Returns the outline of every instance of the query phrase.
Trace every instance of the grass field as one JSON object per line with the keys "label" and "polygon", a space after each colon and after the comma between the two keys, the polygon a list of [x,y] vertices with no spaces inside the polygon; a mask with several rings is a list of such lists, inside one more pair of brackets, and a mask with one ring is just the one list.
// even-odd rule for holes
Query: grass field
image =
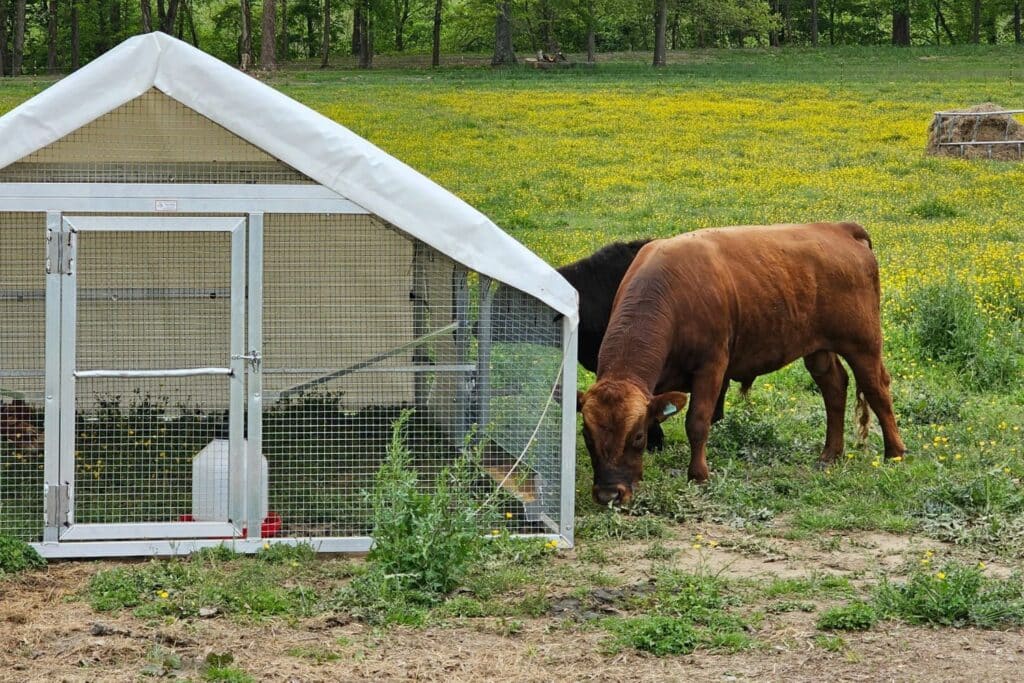
{"label": "grass field", "polygon": [[[343,619],[336,592],[363,564],[298,556],[265,563],[221,557],[204,576],[217,585],[248,586],[249,603],[197,591],[207,585],[173,563],[140,565],[127,590],[148,591],[142,603],[100,603],[80,578],[111,567],[97,564],[50,569],[64,587],[54,596],[39,573],[0,582],[0,597],[28,621],[23,631],[0,635],[0,657],[32,669],[32,652],[53,653],[53,626],[32,621],[54,605],[82,625],[101,617],[136,635],[123,637],[126,660],[103,654],[84,634],[67,645],[88,664],[48,672],[116,678],[147,666],[216,678],[218,665],[262,678],[314,680],[344,676],[550,679],[606,670],[609,677],[818,679],[822,676],[952,680],[969,667],[979,679],[1013,680],[1013,661],[996,654],[1023,649],[1020,571],[1024,564],[1024,164],[925,158],[926,129],[933,112],[988,101],[1024,109],[1024,51],[1007,49],[865,49],[678,53],[661,72],[627,60],[558,73],[468,68],[349,71],[289,70],[269,78],[271,84],[367,138],[478,207],[531,249],[558,266],[611,241],[730,224],[852,219],[868,227],[881,265],[886,359],[908,456],[902,463],[883,463],[877,427],[861,449],[848,428],[848,458],[825,472],[813,467],[825,432],[822,402],[800,363],[757,381],[748,402],[732,394],[709,442],[710,485],[696,488],[684,480],[688,454],[680,420],[666,422],[670,448],[646,461],[645,481],[631,510],[611,515],[590,503],[591,468],[581,439],[578,454],[578,545],[575,551],[500,557],[468,577],[456,597],[385,632]],[[46,80],[0,81],[0,113],[44,88]],[[246,630],[276,639],[256,660]],[[215,641],[238,662],[203,660]],[[204,600],[228,618],[197,620]],[[678,655],[698,649],[700,660],[639,654]],[[69,606],[55,601],[67,594],[81,598]],[[96,616],[111,604],[115,616]]]}

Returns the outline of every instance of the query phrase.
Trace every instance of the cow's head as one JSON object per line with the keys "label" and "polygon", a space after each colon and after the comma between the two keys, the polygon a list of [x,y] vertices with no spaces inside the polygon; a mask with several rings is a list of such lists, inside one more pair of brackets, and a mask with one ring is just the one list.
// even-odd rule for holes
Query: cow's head
{"label": "cow's head", "polygon": [[604,505],[614,501],[624,505],[630,501],[634,487],[642,478],[643,468],[642,455],[646,445],[648,428],[656,422],[661,422],[678,412],[686,405],[687,396],[680,392],[669,392],[652,396],[645,390],[630,382],[611,380],[597,382],[585,393],[578,393],[577,409],[583,414],[583,436],[592,461],[594,473],[593,498],[599,504]]}

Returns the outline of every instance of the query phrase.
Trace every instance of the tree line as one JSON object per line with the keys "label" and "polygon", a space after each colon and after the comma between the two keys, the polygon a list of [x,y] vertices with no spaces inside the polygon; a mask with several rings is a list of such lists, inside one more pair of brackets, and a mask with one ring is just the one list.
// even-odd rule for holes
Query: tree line
{"label": "tree line", "polygon": [[437,66],[442,53],[492,53],[494,65],[514,63],[521,54],[572,52],[593,60],[599,52],[652,51],[654,65],[664,65],[667,49],[800,45],[1021,43],[1021,0],[154,0],[0,0],[0,75],[73,71],[133,34],[158,30],[171,34],[244,69],[273,69],[283,62],[306,60],[327,67],[335,57],[353,54],[359,67],[372,68],[374,55],[384,53],[429,53]]}

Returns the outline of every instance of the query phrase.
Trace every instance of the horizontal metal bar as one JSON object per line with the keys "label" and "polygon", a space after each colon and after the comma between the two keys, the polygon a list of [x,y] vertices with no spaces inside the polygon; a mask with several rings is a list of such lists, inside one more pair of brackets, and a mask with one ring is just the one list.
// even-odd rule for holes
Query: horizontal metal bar
{"label": "horizontal metal bar", "polygon": [[[230,289],[226,288],[194,289],[182,288],[79,288],[77,295],[78,301],[139,301],[181,299],[227,299],[230,295]],[[36,290],[12,290],[0,291],[0,300],[20,301],[37,300],[45,300],[45,288]]]}
{"label": "horizontal metal bar", "polygon": [[101,212],[182,213],[244,213],[255,211],[270,213],[309,213],[368,214],[367,210],[323,186],[315,185],[199,184],[178,184],[56,183],[0,183],[0,202],[7,211],[45,211],[49,210]]}
{"label": "horizontal metal bar", "polygon": [[45,377],[45,370],[0,370],[0,378],[34,378]]}
{"label": "horizontal metal bar", "polygon": [[[372,546],[373,538],[364,537],[310,537],[263,538],[259,540],[237,539],[228,540],[208,539],[115,541],[36,543],[29,544],[46,559],[54,559],[177,556],[186,555],[204,548],[225,547],[235,552],[252,554],[264,550],[264,544],[293,546],[301,544],[310,545],[315,551],[323,553],[367,553]],[[566,538],[557,534],[514,534],[515,538],[557,541],[560,548],[571,548],[573,544]]]}
{"label": "horizontal metal bar", "polygon": [[992,141],[975,141],[953,142],[946,142],[938,143],[939,146],[954,146],[958,147],[962,146],[1003,145],[1024,145],[1024,140],[996,140]]}
{"label": "horizontal metal bar", "polygon": [[981,117],[1005,114],[1017,114],[1024,113],[1024,110],[998,110],[1000,111],[978,112],[957,112],[953,111],[941,112],[934,112],[935,116],[948,117],[968,116]]}
{"label": "horizontal metal bar", "polygon": [[317,552],[334,553],[367,553],[372,545],[371,537],[319,538],[290,538],[266,538],[258,540],[237,539],[229,540],[204,539],[119,541],[37,543],[29,544],[46,559],[59,559],[111,557],[168,556],[187,555],[200,549],[223,546],[239,553],[254,553],[264,550],[264,543],[287,545],[310,544]]}
{"label": "horizontal metal bar", "polygon": [[[476,366],[472,364],[458,364],[436,365],[426,364],[422,365],[411,365],[359,368],[351,373],[382,372],[399,372],[403,373],[416,372],[463,372],[476,370]],[[262,374],[271,375],[321,375],[334,372],[337,368],[280,368],[278,369],[264,369]]]}
{"label": "horizontal metal bar", "polygon": [[73,231],[84,232],[96,231],[101,232],[231,232],[245,224],[245,217],[188,217],[168,216],[142,217],[65,215],[64,219]]}
{"label": "horizontal metal bar", "polygon": [[231,368],[211,367],[204,368],[172,369],[150,370],[76,370],[73,375],[77,378],[152,378],[175,377],[210,376],[230,376],[232,372]]}
{"label": "horizontal metal bar", "polygon": [[146,539],[160,540],[169,539],[192,539],[203,538],[232,539],[238,533],[233,524],[226,522],[167,522],[161,523],[80,524],[76,524],[66,529],[60,536],[61,541],[139,540]]}
{"label": "horizontal metal bar", "polygon": [[347,367],[332,372],[316,379],[295,386],[281,392],[277,395],[283,399],[307,389],[332,380],[363,369],[434,338],[456,329],[459,325],[459,321],[455,321],[450,324],[419,337],[399,346],[371,357],[365,360]]}

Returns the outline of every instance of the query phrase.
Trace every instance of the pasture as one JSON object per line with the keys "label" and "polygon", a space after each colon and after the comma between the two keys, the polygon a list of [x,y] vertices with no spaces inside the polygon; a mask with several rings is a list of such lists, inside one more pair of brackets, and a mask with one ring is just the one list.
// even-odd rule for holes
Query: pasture
{"label": "pasture", "polygon": [[[567,552],[500,541],[465,571],[451,597],[427,606],[377,594],[379,605],[347,588],[369,574],[365,561],[276,548],[243,560],[215,551],[187,561],[62,563],[0,577],[0,680],[125,680],[144,675],[219,680],[480,679],[813,680],[1015,680],[1024,652],[1024,228],[1021,224],[1024,164],[924,157],[931,113],[987,101],[1024,108],[1024,63],[1021,50],[1008,47],[677,52],[662,72],[625,60],[576,71],[384,68],[376,72],[284,70],[269,83],[363,136],[470,202],[553,265],[579,259],[608,242],[729,224],[853,220],[869,229],[881,267],[885,354],[907,458],[884,463],[876,420],[866,446],[856,444],[849,406],[845,459],[826,471],[814,467],[824,435],[824,406],[801,363],[758,380],[746,401],[733,389],[708,444],[711,482],[703,488],[686,483],[687,447],[680,417],[665,422],[668,449],[646,458],[644,482],[630,508],[613,514],[592,504],[590,458],[578,439],[577,547]],[[20,78],[0,86],[0,113],[42,90],[48,81]]]}

